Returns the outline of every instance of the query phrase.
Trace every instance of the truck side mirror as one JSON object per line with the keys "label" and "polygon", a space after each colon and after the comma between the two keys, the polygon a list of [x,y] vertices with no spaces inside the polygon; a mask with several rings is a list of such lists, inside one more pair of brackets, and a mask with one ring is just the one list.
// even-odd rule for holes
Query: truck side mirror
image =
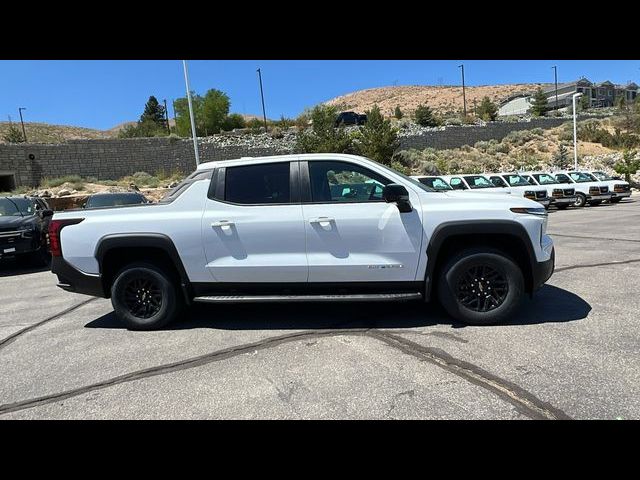
{"label": "truck side mirror", "polygon": [[401,213],[407,213],[412,211],[412,206],[409,200],[409,194],[406,188],[399,184],[389,184],[384,187],[382,194],[383,199],[388,203],[396,203],[398,208]]}
{"label": "truck side mirror", "polygon": [[44,209],[46,210],[42,210],[41,213],[42,218],[45,218],[53,216],[54,213],[53,210],[49,209]]}

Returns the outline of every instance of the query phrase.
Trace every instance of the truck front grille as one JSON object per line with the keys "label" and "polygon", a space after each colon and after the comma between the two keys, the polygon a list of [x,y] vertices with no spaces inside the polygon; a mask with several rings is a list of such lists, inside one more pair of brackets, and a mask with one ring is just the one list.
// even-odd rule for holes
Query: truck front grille
{"label": "truck front grille", "polygon": [[564,195],[567,196],[573,196],[575,193],[575,189],[571,188],[567,189],[564,189]]}
{"label": "truck front grille", "polygon": [[537,199],[541,199],[546,197],[546,192],[544,191],[536,191],[536,197]]}
{"label": "truck front grille", "polygon": [[600,192],[604,194],[604,193],[608,193],[609,190],[607,186],[602,186],[604,187],[600,187]]}

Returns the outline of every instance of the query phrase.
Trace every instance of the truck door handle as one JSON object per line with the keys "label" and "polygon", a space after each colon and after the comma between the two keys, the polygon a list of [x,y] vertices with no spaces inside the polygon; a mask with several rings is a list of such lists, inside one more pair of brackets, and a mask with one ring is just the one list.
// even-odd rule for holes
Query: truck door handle
{"label": "truck door handle", "polygon": [[333,218],[327,217],[316,217],[318,218],[313,218],[309,220],[311,224],[318,223],[329,223],[335,221]]}
{"label": "truck door handle", "polygon": [[221,221],[212,222],[211,225],[212,228],[220,227],[223,228],[228,228],[234,225],[235,225],[234,222],[226,220],[219,220]]}

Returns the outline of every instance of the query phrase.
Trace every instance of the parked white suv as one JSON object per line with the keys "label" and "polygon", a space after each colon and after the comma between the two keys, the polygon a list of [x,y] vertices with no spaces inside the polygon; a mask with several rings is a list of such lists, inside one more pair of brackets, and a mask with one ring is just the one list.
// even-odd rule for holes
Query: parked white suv
{"label": "parked white suv", "polygon": [[567,208],[576,202],[575,188],[569,187],[561,183],[551,174],[543,172],[525,172],[520,175],[532,185],[545,187],[551,199],[551,204],[562,210]]}
{"label": "parked white suv", "polygon": [[611,194],[608,185],[600,181],[596,182],[589,176],[581,172],[573,171],[560,171],[552,173],[559,182],[569,185],[575,189],[576,193],[576,200],[573,206],[582,207],[588,203],[590,205],[598,205],[607,200],[611,200]]}
{"label": "parked white suv", "polygon": [[510,172],[508,173],[501,173],[489,175],[489,179],[496,187],[507,188],[514,194],[517,194],[529,199],[534,200],[541,204],[547,209],[552,201],[547,194],[547,190],[543,188],[535,188],[524,178],[516,172]]}
{"label": "parked white suv", "polygon": [[603,183],[607,185],[611,194],[610,203],[619,203],[624,198],[631,196],[631,188],[629,182],[614,179],[603,171],[585,171],[584,173],[589,176],[595,181]]}
{"label": "parked white suv", "polygon": [[277,156],[204,163],[159,203],[98,209],[56,212],[49,227],[53,271],[58,277],[58,286],[69,291],[110,298],[117,316],[131,329],[156,329],[179,317],[182,307],[193,302],[222,303],[236,302],[429,300],[435,295],[450,315],[467,323],[488,324],[505,320],[515,315],[522,295],[536,290],[551,276],[554,266],[554,246],[546,232],[547,212],[535,202],[510,195],[476,195],[471,203],[466,193],[436,191],[400,173],[363,157],[340,154],[310,154]]}

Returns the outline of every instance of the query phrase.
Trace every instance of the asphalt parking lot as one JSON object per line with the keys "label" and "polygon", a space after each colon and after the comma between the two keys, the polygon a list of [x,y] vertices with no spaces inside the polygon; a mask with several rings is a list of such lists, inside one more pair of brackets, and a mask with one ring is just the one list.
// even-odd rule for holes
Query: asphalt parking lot
{"label": "asphalt parking lot", "polygon": [[639,419],[640,413],[640,202],[633,199],[618,204],[550,212],[549,230],[556,244],[556,272],[532,300],[525,300],[520,315],[505,326],[475,327],[454,324],[437,306],[419,304],[364,304],[196,306],[181,321],[157,332],[131,332],[121,327],[114,317],[110,301],[68,293],[56,288],[56,277],[48,271],[24,269],[9,261],[0,264],[0,419],[436,419]]}

